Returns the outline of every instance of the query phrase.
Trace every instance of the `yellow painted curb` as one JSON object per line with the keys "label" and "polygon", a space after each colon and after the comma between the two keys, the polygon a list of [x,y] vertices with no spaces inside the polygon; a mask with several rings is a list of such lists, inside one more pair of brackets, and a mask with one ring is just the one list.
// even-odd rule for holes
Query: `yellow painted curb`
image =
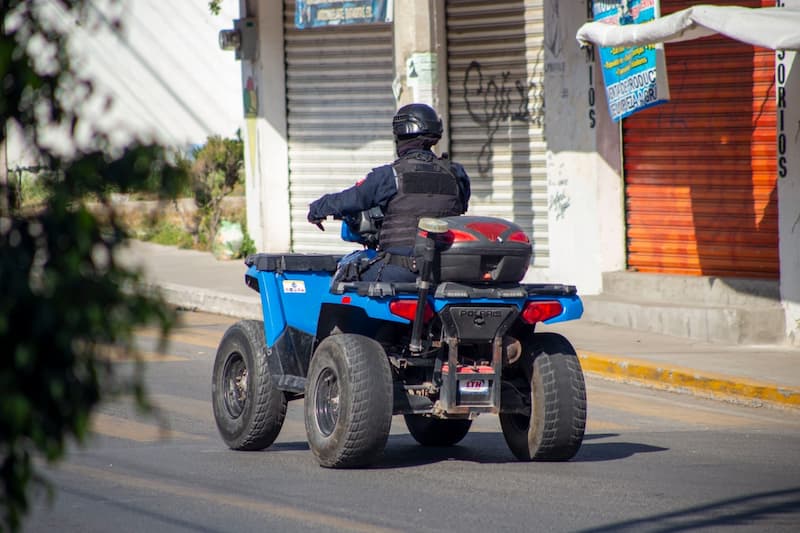
{"label": "yellow painted curb", "polygon": [[701,395],[720,399],[735,400],[751,403],[763,402],[791,408],[800,408],[800,388],[784,387],[770,383],[734,377],[676,366],[666,366],[632,358],[626,358],[581,350],[577,350],[582,369],[586,372],[598,374],[608,378],[622,379],[640,383],[657,388],[688,390]]}

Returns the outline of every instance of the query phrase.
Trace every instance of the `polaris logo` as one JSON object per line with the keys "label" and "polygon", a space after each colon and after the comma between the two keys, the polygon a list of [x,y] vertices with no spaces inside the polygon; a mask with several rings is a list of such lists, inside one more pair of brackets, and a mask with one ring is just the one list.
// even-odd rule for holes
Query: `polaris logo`
{"label": "polaris logo", "polygon": [[459,313],[459,318],[502,318],[504,314],[502,310],[486,309],[461,309]]}
{"label": "polaris logo", "polygon": [[485,307],[448,307],[448,312],[442,315],[448,336],[457,337],[463,340],[479,340],[488,341],[495,337],[500,330],[505,331],[504,324],[508,323],[514,315],[515,308],[511,306],[497,305],[492,305]]}

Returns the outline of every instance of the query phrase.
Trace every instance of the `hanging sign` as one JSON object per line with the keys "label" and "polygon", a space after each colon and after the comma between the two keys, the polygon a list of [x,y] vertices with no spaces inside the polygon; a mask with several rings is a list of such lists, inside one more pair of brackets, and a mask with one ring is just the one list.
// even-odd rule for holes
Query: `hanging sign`
{"label": "hanging sign", "polygon": [[[663,43],[626,47],[600,47],[600,57],[610,114],[615,123],[635,112],[669,100],[669,93]],[[642,24],[656,18],[661,15],[658,0],[613,0],[611,1],[594,1],[593,6],[593,13],[596,22],[617,25]]]}
{"label": "hanging sign", "polygon": [[393,0],[297,0],[295,12],[295,24],[297,28],[302,29],[335,25],[392,22],[392,8]]}

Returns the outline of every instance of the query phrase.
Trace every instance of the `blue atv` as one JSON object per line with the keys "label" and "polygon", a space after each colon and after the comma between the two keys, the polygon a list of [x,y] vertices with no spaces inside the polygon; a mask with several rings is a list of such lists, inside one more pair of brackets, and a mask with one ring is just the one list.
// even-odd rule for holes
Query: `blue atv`
{"label": "blue atv", "polygon": [[582,444],[586,418],[586,398],[583,374],[573,346],[560,334],[535,332],[535,326],[580,318],[584,309],[573,285],[520,283],[529,265],[532,249],[528,238],[518,225],[498,218],[465,216],[420,220],[413,256],[417,282],[361,281],[359,273],[382,257],[376,249],[376,218],[367,213],[343,220],[342,238],[361,243],[365,247],[344,257],[312,254],[255,254],[246,259],[245,283],[261,295],[264,321],[240,321],[229,328],[220,342],[213,369],[212,390],[214,417],[223,440],[233,450],[262,450],[275,442],[284,421],[288,401],[305,397],[305,424],[309,446],[321,466],[334,468],[361,467],[375,462],[386,446],[393,415],[402,415],[412,437],[423,446],[451,446],[465,438],[475,417],[482,413],[497,413],[506,443],[520,461],[567,461],[575,455]]}

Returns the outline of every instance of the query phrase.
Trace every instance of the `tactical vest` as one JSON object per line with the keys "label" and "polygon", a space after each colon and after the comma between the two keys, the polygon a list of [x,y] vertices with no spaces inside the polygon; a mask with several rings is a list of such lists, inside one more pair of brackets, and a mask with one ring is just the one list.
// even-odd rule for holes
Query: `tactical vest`
{"label": "tactical vest", "polygon": [[437,158],[432,152],[415,151],[395,161],[392,165],[397,178],[397,193],[389,202],[384,214],[384,218],[380,234],[380,247],[385,250],[391,248],[413,246],[416,236],[418,220],[423,217],[439,217],[461,215],[464,210],[457,177],[452,171],[449,160]]}

